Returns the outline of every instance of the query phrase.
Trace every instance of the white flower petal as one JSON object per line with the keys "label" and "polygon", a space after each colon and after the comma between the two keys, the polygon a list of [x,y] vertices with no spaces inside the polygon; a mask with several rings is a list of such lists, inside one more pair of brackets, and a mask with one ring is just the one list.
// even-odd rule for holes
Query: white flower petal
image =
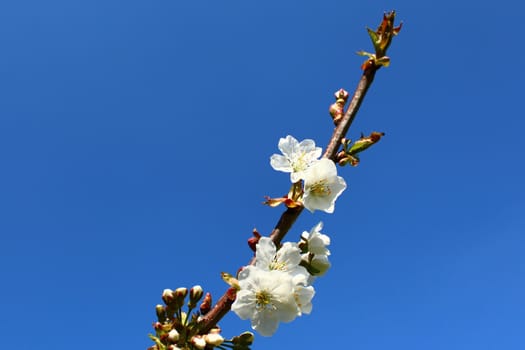
{"label": "white flower petal", "polygon": [[313,295],[313,288],[297,285],[296,280],[305,280],[304,276],[296,275],[296,277],[289,273],[277,270],[264,270],[254,266],[247,266],[239,275],[239,283],[240,289],[234,302],[231,309],[242,319],[251,319],[252,327],[262,335],[267,336],[271,335],[276,331],[279,322],[288,322],[312,308],[308,305]]}
{"label": "white flower petal", "polygon": [[257,331],[260,335],[265,336],[270,336],[274,334],[278,327],[279,321],[277,314],[269,312],[263,312],[255,315],[255,316],[251,321],[252,328]]}
{"label": "white flower petal", "polygon": [[296,153],[299,151],[299,142],[292,136],[287,134],[286,138],[280,138],[278,145],[279,150],[287,157],[290,158]]}
{"label": "white flower petal", "polygon": [[312,305],[311,301],[314,295],[315,295],[315,291],[313,287],[311,286],[304,287],[302,286],[297,286],[295,292],[296,301],[302,313],[308,314],[310,313],[312,309]]}
{"label": "white flower petal", "polygon": [[292,168],[289,161],[285,156],[276,154],[273,154],[270,159],[270,163],[273,168],[278,171],[287,172],[292,172]]}
{"label": "white flower petal", "polygon": [[275,245],[272,240],[268,237],[261,237],[259,241],[256,246],[256,266],[263,269],[268,270],[274,259],[276,253],[276,249]]}
{"label": "white flower petal", "polygon": [[330,252],[327,247],[330,243],[330,238],[326,235],[320,232],[323,226],[322,222],[320,222],[315,226],[308,232],[304,231],[302,236],[308,243],[308,251],[316,255],[330,255]]}
{"label": "white flower petal", "polygon": [[277,171],[290,172],[290,178],[293,183],[300,181],[304,177],[304,173],[320,156],[323,150],[319,147],[315,147],[315,141],[308,139],[299,142],[293,137],[289,135],[285,138],[280,138],[278,146],[283,155],[279,155],[275,154],[271,156],[270,161],[271,166]]}
{"label": "white flower petal", "polygon": [[281,247],[275,254],[275,260],[278,264],[283,266],[285,271],[289,271],[298,266],[301,261],[300,249],[297,246],[297,244],[289,242],[285,242]]}
{"label": "white flower petal", "polygon": [[235,312],[240,318],[244,320],[254,317],[255,310],[252,306],[255,302],[255,295],[251,289],[242,289],[237,292],[236,300],[232,305],[231,310]]}

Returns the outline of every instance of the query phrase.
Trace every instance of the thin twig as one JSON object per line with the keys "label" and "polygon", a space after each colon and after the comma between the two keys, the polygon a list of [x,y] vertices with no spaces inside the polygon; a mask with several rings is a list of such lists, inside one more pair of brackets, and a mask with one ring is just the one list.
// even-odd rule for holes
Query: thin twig
{"label": "thin twig", "polygon": [[[370,65],[363,73],[346,112],[344,116],[335,129],[324,153],[323,157],[335,160],[336,155],[342,140],[345,136],[354,120],[356,115],[368,89],[374,80],[375,74],[380,66]],[[230,288],[217,302],[215,306],[203,317],[201,325],[201,334],[205,334],[217,324],[229,311],[235,299],[235,295]],[[271,232],[270,237],[274,243],[278,246],[301,213],[304,207],[296,207],[294,208],[288,208],[284,211],[275,227]]]}

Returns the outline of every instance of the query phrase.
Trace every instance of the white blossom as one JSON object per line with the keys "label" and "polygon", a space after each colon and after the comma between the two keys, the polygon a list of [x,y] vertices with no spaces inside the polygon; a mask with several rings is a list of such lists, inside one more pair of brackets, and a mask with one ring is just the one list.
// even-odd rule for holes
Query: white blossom
{"label": "white blossom", "polygon": [[264,336],[270,336],[277,330],[279,322],[290,322],[303,313],[307,313],[311,307],[310,303],[314,293],[313,287],[305,287],[301,285],[295,285],[293,276],[289,273],[278,270],[264,270],[255,266],[248,266],[239,273],[239,281],[240,289],[237,293],[236,299],[232,306],[231,310],[237,314],[241,319],[250,319],[252,328]]}
{"label": "white blossom", "polygon": [[307,241],[308,252],[312,253],[316,255],[325,255],[327,256],[331,254],[327,246],[330,245],[330,238],[326,235],[319,232],[323,229],[323,224],[324,223],[320,222],[309,231],[311,232],[304,231],[301,237]]}
{"label": "white blossom", "polygon": [[285,242],[278,251],[272,240],[268,237],[261,237],[256,247],[256,260],[255,265],[246,267],[239,273],[238,280],[240,289],[237,293],[236,299],[231,308],[241,319],[251,319],[252,328],[264,336],[270,336],[276,331],[280,322],[289,322],[301,315],[310,313],[312,306],[311,301],[315,293],[315,289],[307,284],[311,277],[305,267],[301,266],[301,253],[296,243]]}
{"label": "white blossom", "polygon": [[336,199],[346,188],[346,183],[343,178],[337,175],[337,170],[335,164],[331,159],[323,158],[312,164],[304,173],[304,187],[303,204],[305,208],[312,212],[316,210],[321,210],[329,213],[333,213]]}
{"label": "white blossom", "polygon": [[273,154],[270,159],[271,166],[277,171],[290,172],[290,178],[292,183],[297,182],[304,178],[304,172],[320,157],[322,150],[320,147],[315,147],[315,142],[310,139],[306,139],[300,142],[299,142],[292,136],[289,135],[284,138],[280,138],[278,146],[283,155]]}

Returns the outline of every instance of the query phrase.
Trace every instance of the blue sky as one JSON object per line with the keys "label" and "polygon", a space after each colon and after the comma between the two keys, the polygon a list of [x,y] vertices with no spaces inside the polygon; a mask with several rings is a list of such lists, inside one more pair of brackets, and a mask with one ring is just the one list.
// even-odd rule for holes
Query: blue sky
{"label": "blue sky", "polygon": [[[523,90],[521,4],[505,0],[496,4],[470,1],[321,1],[45,1],[18,1],[0,3],[0,275],[3,282],[0,294],[1,348],[40,349],[147,348],[156,305],[163,289],[200,284],[217,299],[226,288],[219,275],[222,270],[233,273],[251,257],[245,243],[253,228],[268,234],[282,211],[261,206],[264,195],[279,196],[288,191],[289,175],[273,171],[268,163],[280,137],[312,138],[324,148],[333,130],[327,110],[337,89],[353,90],[360,75],[358,50],[372,50],[364,26],[376,27],[384,11],[395,8],[405,27],[390,49],[391,67],[380,70],[349,135],[352,139],[376,129],[387,136],[363,155],[359,167],[339,169],[349,186],[331,214],[304,212],[287,238],[293,241],[321,220],[332,239],[332,269],[317,283],[313,313],[281,327],[273,338],[257,337],[254,349],[345,347],[349,349],[522,349],[525,338],[525,260],[523,256],[525,217]],[[220,324],[228,337],[249,329],[249,324],[230,314]]]}

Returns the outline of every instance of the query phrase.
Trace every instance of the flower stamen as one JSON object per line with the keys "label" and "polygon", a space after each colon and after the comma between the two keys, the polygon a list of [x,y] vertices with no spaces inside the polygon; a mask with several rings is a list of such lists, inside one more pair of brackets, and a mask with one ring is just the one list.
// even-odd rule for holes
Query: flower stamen
{"label": "flower stamen", "polygon": [[317,182],[311,185],[310,190],[311,193],[316,196],[329,196],[331,193],[331,189],[328,185],[326,180],[322,180]]}
{"label": "flower stamen", "polygon": [[256,292],[255,299],[256,299],[255,306],[255,307],[258,312],[270,309],[270,310],[274,310],[277,308],[272,304],[271,300],[272,300],[271,294],[268,291],[264,290],[260,290]]}

